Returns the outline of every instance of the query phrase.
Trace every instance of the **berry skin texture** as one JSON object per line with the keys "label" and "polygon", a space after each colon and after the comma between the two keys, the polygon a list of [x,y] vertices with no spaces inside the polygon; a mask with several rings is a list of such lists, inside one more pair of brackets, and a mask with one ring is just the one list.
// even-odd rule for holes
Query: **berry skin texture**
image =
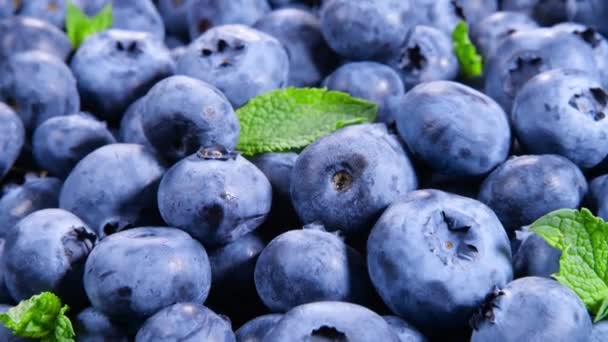
{"label": "berry skin texture", "polygon": [[38,165],[52,174],[61,178],[65,178],[77,163],[89,153],[102,146],[116,142],[114,137],[107,127],[105,123],[99,121],[93,117],[83,113],[56,117],[47,120],[36,129],[33,136],[33,149],[34,157]]}
{"label": "berry skin texture", "polygon": [[268,91],[285,87],[288,81],[289,73],[289,58],[283,45],[275,38],[270,35],[244,25],[233,24],[214,27],[203,34],[191,43],[186,51],[179,59],[177,63],[177,74],[193,77],[212,84],[224,93],[235,109],[244,105],[252,98]]}
{"label": "berry skin texture", "polygon": [[175,341],[204,341],[235,342],[237,341],[231,328],[230,322],[200,304],[192,303],[177,303],[158,312],[147,320],[138,332],[134,342]]}
{"label": "berry skin texture", "polygon": [[190,38],[194,40],[212,28],[220,25],[237,24],[251,26],[271,10],[267,0],[233,0],[229,1],[221,0],[193,0],[188,15],[188,26],[190,34]]}
{"label": "berry skin texture", "polygon": [[127,334],[122,327],[111,321],[106,315],[92,307],[90,307],[78,313],[74,322],[74,328],[79,342],[99,342],[104,341],[125,342],[129,341]]}
{"label": "berry skin texture", "polygon": [[96,234],[81,220],[70,212],[60,209],[44,209],[33,213],[20,220],[6,238],[4,249],[4,256],[5,270],[4,277],[8,290],[15,302],[27,299],[41,292],[48,291],[54,292],[71,306],[77,308],[84,306],[86,300],[82,280],[84,265],[97,240]]}
{"label": "berry skin texture", "polygon": [[265,338],[263,342],[276,342],[291,341],[296,342],[319,341],[334,341],[365,342],[376,341],[399,342],[399,338],[383,318],[372,311],[359,305],[343,302],[323,301],[298,306],[288,311]]}
{"label": "berry skin texture", "polygon": [[374,102],[379,105],[377,122],[383,122],[389,124],[394,122],[394,118],[391,115],[391,107],[392,101],[405,93],[403,83],[398,74],[386,65],[375,62],[353,62],[342,65],[325,78],[323,82],[323,86],[331,90],[346,92],[352,96],[365,99]]}
{"label": "berry skin texture", "polygon": [[587,169],[598,165],[608,154],[608,94],[596,78],[584,72],[570,69],[555,69],[540,74],[528,81],[519,93],[515,100],[511,117],[515,134],[523,147],[532,154],[556,154],[566,157],[583,169]]}
{"label": "berry skin texture", "polygon": [[239,135],[239,123],[232,107],[224,95],[216,88],[210,84],[187,76],[171,76],[157,83],[148,93],[141,104],[141,122],[146,137],[160,155],[172,162],[180,160],[197,151],[200,146],[212,146],[218,144],[230,149],[236,146]]}
{"label": "berry skin texture", "polygon": [[60,207],[70,211],[82,218],[91,228],[95,230],[100,238],[126,228],[135,226],[149,217],[151,213],[156,211],[155,195],[161,178],[166,168],[151,151],[146,150],[144,146],[135,144],[110,144],[93,151],[80,161],[66,179],[62,188],[59,200]]}
{"label": "berry skin texture", "polygon": [[406,154],[396,137],[389,134],[384,124],[365,124],[346,127],[319,139],[304,149],[300,154],[293,169],[291,189],[292,202],[301,220],[306,224],[320,221],[329,231],[339,230],[348,235],[365,235],[382,211],[399,197],[416,188],[417,182],[414,170]]}
{"label": "berry skin texture", "polygon": [[373,284],[387,306],[396,314],[410,322],[427,334],[448,331],[458,332],[466,329],[469,317],[495,286],[505,286],[512,278],[511,251],[507,235],[495,214],[482,203],[472,199],[435,190],[418,190],[405,195],[386,210],[373,228],[367,243],[367,259],[368,269]]}
{"label": "berry skin texture", "polygon": [[160,184],[158,194],[158,207],[165,222],[183,230],[206,245],[221,245],[229,243],[254,230],[264,221],[270,210],[272,199],[272,188],[264,174],[251,163],[239,155],[221,147],[203,148],[196,153],[180,161],[167,171]]}
{"label": "berry skin texture", "polygon": [[[66,60],[72,50],[72,46],[66,34],[58,28],[47,22],[35,18],[20,16],[11,16],[4,19],[0,19],[0,60],[4,60],[12,55],[23,52],[35,50],[48,53],[56,57],[61,60]],[[13,1],[7,1],[9,4]],[[22,38],[27,36],[27,39]]]}
{"label": "berry skin texture", "polygon": [[504,342],[527,341],[554,341],[587,342],[591,333],[592,325],[590,317],[581,299],[571,290],[552,279],[536,277],[526,277],[514,281],[496,292],[490,297],[490,301],[484,305],[477,320],[473,322],[476,326],[470,342],[482,342],[489,341]]}
{"label": "berry skin texture", "polygon": [[283,317],[283,314],[267,314],[255,318],[251,320],[243,325],[236,331],[236,335],[237,341],[257,342],[263,340]]}
{"label": "berry skin texture", "polygon": [[0,198],[0,238],[4,238],[12,229],[17,222],[21,219],[35,211],[50,208],[54,208],[58,207],[59,199],[59,195],[62,185],[61,180],[51,177],[42,178],[34,177],[27,178],[22,185],[12,188]]}
{"label": "berry skin texture", "polygon": [[57,57],[41,51],[29,51],[13,55],[7,59],[5,63],[0,64],[0,99],[13,107],[22,120],[25,127],[29,133],[46,120],[52,117],[73,114],[79,111],[80,99],[76,85],[76,81],[69,68]]}
{"label": "berry skin texture", "polygon": [[26,133],[20,117],[9,107],[0,101],[0,122],[2,123],[0,126],[0,180],[6,175],[11,168],[18,157],[25,142],[25,135]]}
{"label": "berry skin texture", "polygon": [[411,90],[400,100],[395,117],[399,134],[415,157],[426,163],[434,171],[450,177],[477,177],[485,175],[507,158],[511,142],[511,134],[506,114],[497,103],[485,95],[467,86],[452,81],[435,81],[421,84]]}
{"label": "berry skin texture", "polygon": [[565,208],[578,208],[588,188],[587,182],[582,172],[574,163],[563,157],[556,155],[525,155],[510,158],[491,173],[482,184],[479,194],[478,199],[490,207],[498,217],[510,236],[523,226],[529,225],[542,216],[554,210]]}
{"label": "berry skin texture", "polygon": [[413,11],[413,1],[407,0],[331,0],[323,2],[320,14],[321,30],[325,39],[331,48],[346,59],[359,60],[367,60],[380,58],[394,52],[402,43],[409,29],[416,21]]}
{"label": "berry skin texture", "polygon": [[316,86],[322,80],[323,76],[327,74],[335,67],[337,56],[327,45],[321,33],[319,19],[310,11],[294,8],[287,8],[270,12],[255,23],[254,28],[271,35],[280,41],[286,49],[289,57],[289,75],[288,86],[299,87],[309,87]]}
{"label": "berry skin texture", "polygon": [[131,322],[144,319],[173,304],[181,302],[190,302],[203,303],[207,296],[211,283],[211,272],[207,254],[202,245],[185,233],[177,229],[157,227],[142,227],[131,229],[111,235],[100,241],[90,254],[85,266],[84,283],[87,295],[93,307],[107,315],[109,318],[125,322]]}
{"label": "berry skin texture", "polygon": [[255,282],[258,293],[263,302],[274,312],[285,312],[296,306],[307,303],[322,301],[342,301],[366,304],[371,288],[365,267],[365,262],[361,255],[343,242],[334,234],[319,230],[311,229],[289,231],[280,235],[271,241],[263,251],[258,259],[255,270]]}
{"label": "berry skin texture", "polygon": [[96,34],[86,39],[73,56],[70,66],[78,82],[78,90],[82,97],[84,107],[99,117],[112,122],[119,122],[122,115],[131,102],[144,95],[154,85],[160,80],[174,74],[175,65],[169,51],[160,40],[147,33],[114,29],[110,29]]}

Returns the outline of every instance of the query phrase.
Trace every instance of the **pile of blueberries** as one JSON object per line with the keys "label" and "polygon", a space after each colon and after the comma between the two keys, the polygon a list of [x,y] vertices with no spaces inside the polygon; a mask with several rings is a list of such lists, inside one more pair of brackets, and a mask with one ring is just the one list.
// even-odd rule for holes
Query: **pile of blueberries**
{"label": "pile of blueberries", "polygon": [[[594,324],[580,297],[550,277],[559,270],[560,253],[525,227],[555,209],[587,207],[608,220],[608,0],[73,0],[86,14],[93,15],[112,2],[113,26],[89,37],[75,50],[65,32],[66,0],[0,0],[0,294],[1,312],[42,291],[52,291],[70,306],[78,341],[401,342],[427,341],[568,342],[608,341],[608,322]],[[259,94],[287,87],[327,87],[378,103],[377,123],[351,125],[324,136],[300,151],[267,153],[247,158],[235,151],[241,129],[235,111]],[[464,78],[452,45],[451,31],[462,20],[469,24],[471,37],[484,59],[483,77]],[[6,330],[0,327],[0,341],[25,341]]]}

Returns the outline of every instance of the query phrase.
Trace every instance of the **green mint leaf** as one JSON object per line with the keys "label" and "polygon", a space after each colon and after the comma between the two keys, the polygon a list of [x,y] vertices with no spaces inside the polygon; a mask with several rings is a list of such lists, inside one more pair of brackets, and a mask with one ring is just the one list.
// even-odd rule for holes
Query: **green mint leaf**
{"label": "green mint leaf", "polygon": [[374,121],[377,113],[377,105],[372,102],[352,97],[346,93],[315,88],[288,88],[271,91],[260,95],[252,99],[243,107],[237,110],[241,128],[240,139],[236,149],[244,155],[251,156],[262,153],[287,151],[304,148],[313,141],[338,129],[348,125]]}
{"label": "green mint leaf", "polygon": [[601,306],[596,315],[594,321],[594,323],[596,323],[602,320],[608,316],[608,297],[606,297],[602,302]]}
{"label": "green mint leaf", "polygon": [[75,334],[71,323],[65,314],[68,309],[68,306],[63,306],[59,298],[51,292],[44,292],[29,299],[20,302],[17,306],[10,309],[4,313],[0,313],[0,320],[16,337],[37,338],[44,342],[73,342]]}
{"label": "green mint leaf", "polygon": [[453,46],[454,52],[459,62],[461,74],[468,78],[476,77],[481,75],[483,71],[483,62],[482,57],[478,54],[475,46],[470,40],[468,32],[468,26],[466,22],[460,21],[455,28],[452,33]]}
{"label": "green mint leaf", "polygon": [[588,309],[595,317],[596,321],[605,317],[608,313],[608,224],[600,218],[596,217],[588,210],[584,208],[579,211],[572,209],[563,209],[552,212],[540,218],[531,225],[530,230],[534,232],[546,240],[549,245],[562,251],[559,272],[553,276],[556,280],[572,289],[583,301]]}
{"label": "green mint leaf", "polygon": [[112,23],[112,12],[111,3],[105,6],[97,15],[92,18],[90,18],[77,6],[70,1],[68,1],[65,25],[68,37],[74,48],[76,48],[87,38],[91,35],[111,27]]}

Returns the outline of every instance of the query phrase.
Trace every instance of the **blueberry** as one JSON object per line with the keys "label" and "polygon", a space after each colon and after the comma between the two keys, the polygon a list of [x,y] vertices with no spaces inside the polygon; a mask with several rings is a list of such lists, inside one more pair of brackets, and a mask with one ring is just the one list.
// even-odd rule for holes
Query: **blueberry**
{"label": "blueberry", "polygon": [[290,192],[292,171],[297,159],[298,154],[293,152],[271,152],[258,155],[255,157],[251,158],[251,162],[263,172],[272,185],[273,193],[272,209],[260,231],[269,240],[288,229],[302,226],[297,215],[291,201]]}
{"label": "blueberry", "polygon": [[216,88],[205,82],[185,76],[172,76],[161,81],[152,88],[141,105],[141,121],[145,135],[149,141],[162,156],[173,162],[180,160],[197,151],[200,146],[209,146],[218,144],[231,149],[236,146],[239,133],[239,123],[232,107],[224,95]]}
{"label": "blueberry", "polygon": [[127,1],[121,0],[72,0],[78,7],[82,8],[87,15],[92,16],[96,15],[108,4],[112,4],[112,28],[124,30],[145,32],[149,33],[161,41],[164,39],[165,29],[163,21],[154,4],[151,0],[131,0]]}
{"label": "blueberry", "polygon": [[12,188],[0,198],[0,238],[6,237],[18,221],[33,212],[38,210],[58,207],[59,195],[62,184],[61,180],[52,177],[44,178],[32,177],[26,179],[22,185]]}
{"label": "blueberry", "polygon": [[192,9],[192,4],[197,0],[159,0],[157,3],[158,10],[163,19],[165,27],[168,33],[172,34],[184,39],[189,40],[188,14]]}
{"label": "blueberry", "polygon": [[283,317],[283,314],[267,314],[262,316],[256,317],[240,327],[236,332],[236,338],[238,342],[261,342],[270,332]]}
{"label": "blueberry", "polygon": [[596,28],[601,33],[604,35],[608,35],[608,23],[605,19],[608,14],[608,4],[603,0],[580,0],[576,2],[576,12],[574,17],[574,21]]}
{"label": "blueberry", "polygon": [[514,98],[527,81],[544,71],[560,68],[568,68],[586,71],[592,74],[597,74],[593,50],[584,41],[573,35],[569,35],[547,28],[538,28],[515,32],[504,38],[495,49],[501,52],[493,55],[486,61],[484,71],[485,78],[484,83],[484,92],[498,102],[506,111],[510,112]]}
{"label": "blueberry", "polygon": [[72,169],[81,159],[94,150],[104,145],[115,143],[115,138],[108,129],[105,123],[99,121],[93,117],[83,113],[51,118],[42,123],[35,131],[33,137],[33,151],[35,159],[38,165],[52,174],[62,178],[66,177]]}
{"label": "blueberry", "polygon": [[[6,303],[12,303],[13,301],[5,282],[4,279],[6,273],[6,265],[3,259],[4,259],[5,240],[2,238],[0,241],[0,303]],[[2,335],[2,331],[0,328],[0,338]],[[0,312],[2,307],[0,304]],[[2,338],[1,340],[5,341]]]}
{"label": "blueberry", "polygon": [[608,221],[608,181],[608,175],[604,175],[596,178],[592,180],[589,187],[589,191],[588,198],[591,206],[597,213],[597,215],[607,221]]}
{"label": "blueberry", "polygon": [[507,158],[511,142],[511,134],[506,114],[492,99],[474,89],[458,83],[447,81],[435,81],[421,84],[412,89],[400,100],[396,120],[398,131],[414,155],[429,165],[431,169],[445,175],[472,177],[481,176],[487,173]]}
{"label": "blueberry", "polygon": [[531,276],[545,277],[548,278],[559,272],[559,260],[561,256],[561,251],[552,247],[542,238],[534,233],[530,232],[526,234],[519,234],[524,236],[521,240],[521,244],[513,256],[513,266],[516,278]]}
{"label": "blueberry", "polygon": [[194,40],[213,27],[222,25],[233,24],[240,24],[250,26],[271,10],[267,0],[233,0],[229,1],[221,0],[193,0],[188,15],[188,25],[191,39]]}
{"label": "blueberry", "polygon": [[131,227],[139,223],[149,215],[145,210],[155,210],[155,196],[158,185],[165,169],[155,156],[141,145],[131,144],[111,144],[102,147],[90,153],[79,162],[66,179],[61,191],[59,202],[61,208],[68,210],[79,216],[91,227],[95,230],[100,238],[126,228]]}
{"label": "blueberry", "polygon": [[77,337],[77,342],[103,342],[107,341],[120,342],[128,342],[129,340],[125,330],[120,326],[110,320],[108,316],[92,307],[89,307],[78,313],[74,322],[74,327]]}
{"label": "blueberry", "polygon": [[248,161],[236,153],[221,147],[200,148],[197,153],[182,160],[169,169],[161,181],[158,193],[158,205],[163,219],[169,224],[184,230],[203,243],[211,245],[226,244],[254,230],[263,222],[270,210],[272,195],[271,185],[261,171]]}
{"label": "blueberry", "polygon": [[82,307],[86,302],[82,279],[85,262],[97,239],[95,233],[81,220],[70,212],[60,209],[44,209],[32,213],[19,221],[8,235],[5,243],[3,260],[5,269],[4,279],[9,292],[14,300],[18,302],[44,291],[54,292],[71,306]]}
{"label": "blueberry", "polygon": [[416,13],[421,23],[438,28],[448,34],[451,34],[456,25],[461,21],[465,21],[471,24],[476,23],[497,10],[498,6],[498,0],[417,0],[418,5],[426,3],[423,9],[419,9]]}
{"label": "blueberry", "polygon": [[420,25],[416,25],[410,31],[407,36],[405,43],[400,47],[399,51],[389,58],[388,64],[398,72],[402,79],[406,89],[410,89],[419,84],[425,82],[440,80],[451,80],[457,78],[459,68],[457,59],[453,52],[452,39],[443,32],[433,27]]}
{"label": "blueberry", "polygon": [[527,277],[516,280],[489,296],[489,301],[482,306],[478,315],[473,321],[475,328],[470,342],[495,341],[505,342],[516,341],[558,341],[587,342],[591,332],[592,326],[591,320],[581,299],[569,288],[551,279],[536,277]]}
{"label": "blueberry", "polygon": [[321,33],[319,19],[313,14],[308,11],[294,8],[290,8],[273,11],[257,21],[254,27],[273,36],[283,44],[287,51],[289,58],[289,75],[288,86],[303,87],[315,86],[322,80],[323,76],[330,72],[334,65],[337,58],[327,45]]}
{"label": "blueberry", "polygon": [[196,341],[237,342],[232,330],[230,322],[219,316],[209,309],[199,304],[193,303],[179,303],[170,306],[158,312],[147,320],[137,334],[134,342],[187,341],[185,340]]}
{"label": "blueberry", "polygon": [[493,13],[474,25],[471,31],[471,37],[477,47],[480,49],[482,54],[488,58],[494,55],[499,44],[502,40],[517,31],[521,31],[538,28],[538,24],[534,20],[524,13],[505,11],[502,11]]}
{"label": "blueberry", "polygon": [[350,62],[342,65],[324,79],[323,86],[333,90],[345,92],[353,96],[365,99],[376,103],[379,107],[377,121],[389,124],[394,122],[391,110],[392,101],[405,93],[404,86],[399,74],[386,65],[375,62]]}
{"label": "blueberry", "polygon": [[587,181],[578,167],[567,159],[556,155],[527,155],[512,157],[492,172],[482,184],[478,199],[490,207],[496,214],[509,234],[513,235],[514,231],[523,226],[531,224],[540,217],[554,210],[565,208],[578,208],[587,190]]}
{"label": "blueberry", "polygon": [[408,0],[328,0],[323,2],[320,15],[321,27],[322,32],[330,47],[339,54],[346,58],[356,60],[365,60],[383,57],[397,50],[406,36],[408,29],[415,23],[414,12],[414,3]]}
{"label": "blueberry", "polygon": [[17,159],[25,142],[25,130],[21,118],[9,107],[0,101],[0,180],[7,174]]}
{"label": "blueberry", "polygon": [[367,308],[354,304],[342,302],[330,302],[317,302],[298,306],[287,312],[284,316],[263,340],[265,342],[276,342],[289,341],[296,342],[315,341],[365,342],[370,341],[399,342],[399,339],[388,324],[383,318]]}
{"label": "blueberry", "polygon": [[0,0],[0,19],[13,16],[13,15],[16,10],[16,4],[14,1],[8,0]]}
{"label": "blueberry", "polygon": [[144,96],[132,103],[122,117],[118,136],[120,141],[126,143],[130,143],[143,145],[152,151],[156,151],[144,133],[142,120],[143,112]]}
{"label": "blueberry", "polygon": [[251,159],[251,162],[263,172],[270,182],[274,191],[282,200],[289,199],[290,194],[291,178],[292,171],[298,157],[298,154],[293,152],[271,152],[267,153],[261,154]]}
{"label": "blueberry", "polygon": [[130,321],[144,319],[164,308],[179,302],[204,302],[210,289],[211,273],[207,254],[202,245],[185,233],[175,228],[144,227],[131,229],[111,235],[100,241],[90,254],[85,266],[84,285],[88,296],[94,308],[102,312],[112,319],[123,321]]}
{"label": "blueberry", "polygon": [[60,28],[64,28],[67,4],[67,0],[49,0],[27,1],[22,1],[20,0],[16,2],[21,2],[21,6],[19,9],[18,14],[21,16],[33,17],[42,20],[46,21]]}
{"label": "blueberry", "polygon": [[229,316],[234,321],[244,318],[245,320],[249,319],[251,314],[256,315],[263,306],[257,295],[254,282],[254,273],[255,265],[259,255],[264,248],[266,243],[255,231],[239,238],[232,242],[209,251],[209,256],[212,274],[212,288],[207,301],[207,305]]}
{"label": "blueberry", "polygon": [[364,259],[355,250],[348,246],[335,235],[324,231],[313,229],[304,229],[285,232],[272,240],[260,255],[255,268],[255,284],[259,295],[263,302],[274,312],[284,312],[302,304],[320,301],[343,301],[363,304],[367,303],[371,288],[365,267]]}
{"label": "blueberry", "polygon": [[546,26],[565,21],[572,18],[577,11],[576,9],[578,0],[502,0],[502,9],[508,11],[517,11],[531,16],[542,25]]}
{"label": "blueberry", "polygon": [[594,28],[585,26],[581,24],[569,22],[566,22],[553,26],[553,30],[557,30],[558,32],[571,33],[583,41],[592,48],[597,68],[601,75],[602,84],[606,87],[608,86],[608,40],[604,36],[597,32]]}
{"label": "blueberry", "polygon": [[602,342],[608,340],[608,321],[602,321],[593,325],[592,331],[588,342]]}
{"label": "blueberry", "polygon": [[[38,50],[51,54],[62,60],[66,59],[72,50],[72,46],[66,34],[56,27],[49,23],[38,19],[28,17],[16,16],[12,16],[5,19],[0,20],[0,61],[5,59],[14,54],[27,51]],[[40,85],[38,82],[34,84]]]}
{"label": "blueberry", "polygon": [[406,322],[402,319],[397,316],[382,316],[397,335],[400,342],[427,342],[426,337],[410,324]]}
{"label": "blueberry", "polygon": [[608,117],[608,94],[597,80],[584,72],[570,69],[556,69],[541,74],[528,81],[519,93],[515,100],[511,117],[515,133],[522,146],[531,153],[538,154],[548,153],[561,155],[569,159],[582,168],[590,168],[600,163],[608,153]]}
{"label": "blueberry", "polygon": [[24,126],[28,131],[32,130],[47,119],[56,116],[73,114],[79,111],[80,100],[76,85],[76,81],[70,70],[61,60],[54,56],[41,51],[30,51],[13,55],[0,65],[0,99],[14,108],[23,121]]}
{"label": "blueberry", "polygon": [[387,206],[399,197],[416,188],[417,182],[414,170],[406,154],[396,137],[389,134],[384,124],[366,124],[346,127],[319,139],[304,149],[299,156],[293,169],[291,189],[292,202],[301,220],[305,223],[320,222],[329,230],[339,230],[349,235],[365,235],[375,220]]}
{"label": "blueberry", "polygon": [[[7,328],[2,324],[0,324],[0,340],[4,342],[31,342],[35,340],[33,340],[19,337],[17,337],[12,333],[12,331]],[[9,305],[0,304],[0,313],[4,313],[10,309],[13,308]]]}
{"label": "blueberry", "polygon": [[225,25],[212,28],[191,43],[184,55],[177,62],[177,73],[193,77],[211,83],[223,92],[235,108],[241,107],[248,101],[255,96],[268,91],[284,87],[288,82],[289,60],[286,50],[278,40],[265,33],[243,25]]}
{"label": "blueberry", "polygon": [[78,82],[78,89],[83,99],[83,106],[100,117],[112,121],[118,121],[131,102],[140,97],[158,81],[172,74],[174,70],[174,63],[169,52],[161,41],[146,33],[111,29],[89,37],[79,48],[71,60],[71,68]]}
{"label": "blueberry", "polygon": [[435,190],[420,190],[409,193],[393,204],[385,211],[372,230],[367,243],[367,261],[372,283],[384,301],[393,312],[428,333],[459,331],[466,328],[469,317],[495,286],[505,286],[512,278],[511,252],[508,238],[496,215],[482,203],[475,200]]}

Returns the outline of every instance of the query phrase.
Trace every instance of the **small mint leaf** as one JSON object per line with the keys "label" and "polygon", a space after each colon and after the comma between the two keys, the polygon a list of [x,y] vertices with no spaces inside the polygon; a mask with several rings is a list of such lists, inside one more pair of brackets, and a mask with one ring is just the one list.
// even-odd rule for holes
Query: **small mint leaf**
{"label": "small mint leaf", "polygon": [[603,301],[594,319],[594,323],[596,323],[602,320],[607,317],[608,317],[608,297],[606,297]]}
{"label": "small mint leaf", "polygon": [[454,52],[459,62],[461,74],[467,78],[471,78],[479,76],[483,73],[483,62],[482,57],[478,54],[475,46],[470,40],[468,32],[468,26],[466,22],[460,21],[455,28],[452,33],[453,46]]}
{"label": "small mint leaf", "polygon": [[341,92],[315,88],[288,88],[271,91],[260,95],[252,99],[243,107],[237,110],[241,131],[237,150],[247,156],[251,156],[262,153],[287,151],[303,148],[315,140],[344,126],[366,122],[374,122],[378,108],[375,103],[353,97],[345,93]]}
{"label": "small mint leaf", "polygon": [[112,23],[112,10],[111,3],[105,6],[97,15],[92,18],[90,18],[77,6],[68,0],[65,24],[68,37],[74,48],[76,48],[87,38],[91,35],[111,27]]}
{"label": "small mint leaf", "polygon": [[572,209],[563,209],[552,212],[540,218],[530,226],[530,230],[544,238],[549,245],[562,251],[559,272],[553,276],[556,280],[572,289],[582,300],[588,309],[595,317],[596,321],[602,319],[608,315],[608,224],[600,218],[596,217],[587,209],[583,208],[579,211]]}
{"label": "small mint leaf", "polygon": [[71,323],[65,314],[68,309],[67,305],[62,307],[60,299],[52,293],[48,292],[44,292],[40,294],[33,296],[29,299],[22,301],[16,306],[4,313],[0,313],[0,320],[6,328],[12,331],[15,336],[29,338],[37,338],[44,342],[74,342],[75,334]]}

